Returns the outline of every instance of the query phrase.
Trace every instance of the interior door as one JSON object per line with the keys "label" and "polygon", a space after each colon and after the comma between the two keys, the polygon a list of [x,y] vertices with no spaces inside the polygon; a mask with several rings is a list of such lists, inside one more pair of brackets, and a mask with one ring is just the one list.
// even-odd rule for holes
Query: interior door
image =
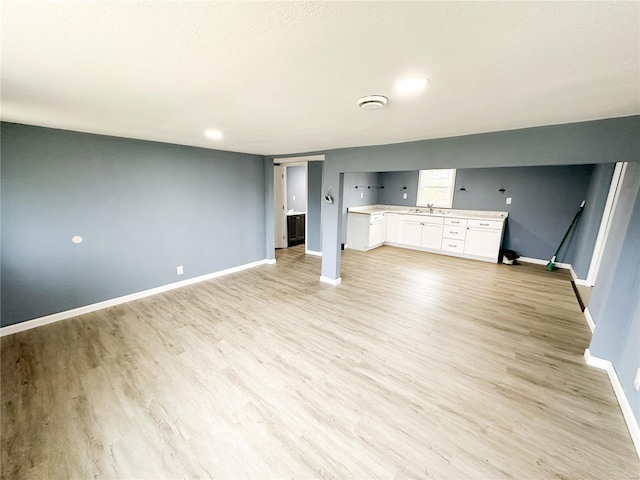
{"label": "interior door", "polygon": [[287,248],[287,223],[285,202],[286,196],[286,167],[282,165],[274,165],[274,218],[275,226],[274,230],[275,234],[275,248]]}

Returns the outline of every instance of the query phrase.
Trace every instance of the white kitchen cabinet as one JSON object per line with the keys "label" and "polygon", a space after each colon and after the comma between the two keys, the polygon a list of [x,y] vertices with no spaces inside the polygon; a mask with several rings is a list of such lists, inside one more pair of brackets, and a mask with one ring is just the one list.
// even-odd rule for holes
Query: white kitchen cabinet
{"label": "white kitchen cabinet", "polygon": [[421,243],[422,231],[422,223],[415,217],[411,217],[403,216],[401,223],[401,229],[399,243],[410,246],[419,247]]}
{"label": "white kitchen cabinet", "polygon": [[442,217],[432,217],[416,215],[401,215],[401,227],[398,242],[403,245],[423,248],[435,250],[440,250],[441,246],[444,221]]}
{"label": "white kitchen cabinet", "polygon": [[371,215],[370,218],[369,236],[368,249],[374,248],[381,245],[385,242],[386,238],[386,229],[385,214],[377,214],[375,215]]}
{"label": "white kitchen cabinet", "polygon": [[420,212],[414,213],[399,207],[393,211],[387,211],[383,207],[366,211],[350,210],[348,217],[347,247],[365,251],[384,244],[489,262],[498,262],[505,224],[506,212],[483,212],[458,210],[453,214],[438,212],[431,214]]}
{"label": "white kitchen cabinet", "polygon": [[464,247],[464,254],[476,257],[485,257],[497,263],[502,239],[502,229],[468,227]]}
{"label": "white kitchen cabinet", "polygon": [[367,214],[349,213],[347,221],[347,247],[351,249],[366,251],[381,245],[385,242],[386,236],[386,226],[383,213],[375,214]]}
{"label": "white kitchen cabinet", "polygon": [[385,213],[386,231],[386,242],[394,243],[398,243],[399,219],[399,215],[396,213]]}
{"label": "white kitchen cabinet", "polygon": [[465,242],[466,241],[447,238],[442,238],[442,250],[446,252],[451,252],[461,254],[464,252]]}
{"label": "white kitchen cabinet", "polygon": [[424,248],[439,250],[441,249],[442,240],[443,226],[441,225],[423,224],[421,243],[420,246]]}
{"label": "white kitchen cabinet", "polygon": [[443,231],[443,238],[446,238],[458,240],[465,240],[466,234],[467,229],[464,227],[445,225]]}

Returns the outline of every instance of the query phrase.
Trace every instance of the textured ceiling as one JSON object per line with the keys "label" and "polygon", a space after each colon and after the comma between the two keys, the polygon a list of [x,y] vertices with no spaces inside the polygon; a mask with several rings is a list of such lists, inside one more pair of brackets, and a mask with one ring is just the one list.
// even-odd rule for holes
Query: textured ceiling
{"label": "textured ceiling", "polygon": [[[398,142],[638,114],[640,110],[640,2],[114,2],[3,2],[1,6],[2,48],[1,81],[2,119],[6,121],[259,154],[281,154]],[[430,78],[429,89],[417,96],[398,95],[392,87],[398,79],[419,74]],[[387,107],[378,111],[360,111],[356,106],[357,97],[378,93],[390,97]],[[218,142],[203,136],[205,128],[219,128],[226,135]]]}

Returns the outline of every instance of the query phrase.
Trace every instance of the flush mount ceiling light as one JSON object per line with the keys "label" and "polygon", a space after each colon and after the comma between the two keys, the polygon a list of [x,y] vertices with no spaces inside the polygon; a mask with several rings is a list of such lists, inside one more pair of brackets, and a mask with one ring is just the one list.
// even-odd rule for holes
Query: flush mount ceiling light
{"label": "flush mount ceiling light", "polygon": [[429,80],[424,77],[417,77],[415,78],[410,78],[403,80],[399,82],[395,85],[396,90],[403,93],[413,93],[418,92],[424,89],[428,84]]}
{"label": "flush mount ceiling light", "polygon": [[223,135],[221,131],[213,129],[207,129],[209,130],[205,130],[205,135],[206,137],[214,140],[218,140],[223,138]]}
{"label": "flush mount ceiling light", "polygon": [[357,104],[361,109],[366,110],[375,110],[383,108],[386,104],[388,100],[387,97],[380,95],[372,95],[368,96],[362,97],[357,101]]}

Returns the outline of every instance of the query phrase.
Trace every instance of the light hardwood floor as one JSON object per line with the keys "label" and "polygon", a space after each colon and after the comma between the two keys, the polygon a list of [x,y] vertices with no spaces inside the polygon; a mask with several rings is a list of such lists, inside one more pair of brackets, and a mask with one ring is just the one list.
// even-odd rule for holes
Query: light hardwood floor
{"label": "light hardwood floor", "polygon": [[257,268],[2,338],[2,479],[155,478],[393,478],[492,479],[503,478],[626,479],[639,477],[640,464],[606,373],[583,364],[590,334],[565,272],[534,265],[504,266],[386,247],[365,253],[348,250],[343,253],[342,284],[336,287],[319,283],[320,258],[304,255],[302,246],[278,252],[278,263]]}

